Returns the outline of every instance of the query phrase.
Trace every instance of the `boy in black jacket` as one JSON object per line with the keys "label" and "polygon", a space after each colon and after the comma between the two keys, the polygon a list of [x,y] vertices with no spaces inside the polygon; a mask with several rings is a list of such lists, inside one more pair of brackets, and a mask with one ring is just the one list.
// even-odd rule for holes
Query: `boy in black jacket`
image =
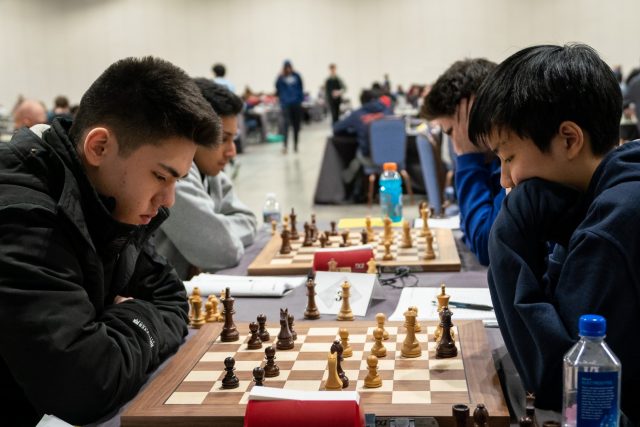
{"label": "boy in black jacket", "polygon": [[[607,318],[607,342],[622,362],[622,411],[634,422],[639,422],[640,382],[640,342],[634,336],[640,325],[640,269],[637,259],[640,252],[640,227],[637,220],[640,209],[640,140],[616,149],[622,102],[620,88],[611,70],[591,47],[583,45],[537,46],[525,49],[506,59],[483,84],[471,110],[470,140],[486,144],[500,157],[502,165],[501,185],[512,190],[505,200],[491,232],[489,244],[490,266],[488,276],[490,289],[502,335],[526,388],[536,393],[536,403],[540,408],[560,410],[562,401],[562,362],[564,353],[578,340],[578,316],[589,313],[600,314]],[[555,249],[549,257],[547,242],[555,243]]]}
{"label": "boy in black jacket", "polygon": [[51,126],[39,125],[18,131],[10,143],[0,144],[0,325],[0,416],[3,424],[14,426],[35,425],[43,414],[52,414],[74,424],[87,424],[113,411],[134,396],[150,372],[179,347],[187,331],[187,305],[184,287],[172,268],[147,244],[148,237],[168,215],[167,208],[173,204],[176,180],[189,172],[197,145],[214,145],[218,142],[220,122],[209,104],[203,99],[197,86],[182,70],[167,62],[150,57],[141,59],[126,58],[110,66],[90,87],[83,97],[74,124],[56,119]]}

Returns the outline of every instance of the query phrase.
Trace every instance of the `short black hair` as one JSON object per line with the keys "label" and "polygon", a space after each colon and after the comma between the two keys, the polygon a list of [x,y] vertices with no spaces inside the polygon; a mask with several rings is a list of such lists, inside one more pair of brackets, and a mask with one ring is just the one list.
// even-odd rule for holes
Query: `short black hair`
{"label": "short black hair", "polygon": [[78,145],[88,129],[97,126],[108,126],[117,137],[120,155],[126,156],[141,146],[148,144],[156,145],[170,137],[184,137],[204,146],[212,146],[217,143],[221,132],[220,120],[209,104],[204,99],[195,83],[183,70],[164,60],[148,56],[141,58],[128,58],[120,60],[108,67],[89,88],[83,96],[70,131],[71,139]]}
{"label": "short black hair", "polygon": [[572,121],[582,128],[590,137],[592,154],[603,155],[617,145],[619,137],[619,124],[622,111],[622,97],[620,87],[610,67],[602,60],[594,49],[584,44],[568,44],[563,46],[551,45],[540,45],[526,48],[514,54],[501,63],[482,85],[472,107],[469,124],[469,138],[475,143],[485,143],[492,132],[513,131],[521,138],[530,138],[542,152],[546,152],[554,135],[558,132],[560,124],[564,121]]}
{"label": "short black hair", "polygon": [[244,105],[242,99],[237,96],[226,87],[215,83],[209,79],[203,78],[195,78],[194,81],[200,90],[203,96],[217,114],[219,117],[236,116],[242,111]]}
{"label": "short black hair", "polygon": [[375,91],[368,89],[363,89],[360,95],[360,102],[362,106],[372,101],[377,99],[379,96]]}
{"label": "short black hair", "polygon": [[458,105],[464,98],[469,99],[476,94],[479,88],[486,78],[496,66],[495,63],[483,58],[474,58],[454,62],[443,74],[439,76],[429,92],[425,97],[421,111],[421,116],[428,120],[433,120],[440,117],[452,116],[455,112]]}
{"label": "short black hair", "polygon": [[226,73],[226,69],[224,65],[220,63],[217,63],[212,66],[212,70],[216,77],[224,77]]}
{"label": "short black hair", "polygon": [[69,101],[67,97],[62,95],[58,95],[54,100],[54,107],[59,108],[68,108],[69,106]]}

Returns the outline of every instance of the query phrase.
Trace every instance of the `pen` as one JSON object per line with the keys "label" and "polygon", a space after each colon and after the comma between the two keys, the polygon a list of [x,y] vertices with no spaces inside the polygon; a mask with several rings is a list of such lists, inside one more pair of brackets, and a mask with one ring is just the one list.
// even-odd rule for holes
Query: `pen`
{"label": "pen", "polygon": [[[450,307],[467,309],[485,311],[493,311],[493,307],[488,305],[469,303],[460,302],[454,301],[449,301],[448,306]],[[431,302],[435,305],[436,304],[437,304],[436,300]]]}

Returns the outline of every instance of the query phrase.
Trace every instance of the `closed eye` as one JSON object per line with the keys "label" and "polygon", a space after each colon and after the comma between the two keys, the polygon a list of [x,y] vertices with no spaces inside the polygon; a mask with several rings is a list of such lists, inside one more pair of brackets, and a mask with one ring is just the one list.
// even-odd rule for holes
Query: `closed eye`
{"label": "closed eye", "polygon": [[511,162],[513,160],[514,156],[513,155],[509,157],[504,160],[504,163],[508,163],[507,164]]}
{"label": "closed eye", "polygon": [[156,179],[162,182],[166,182],[167,180],[168,179],[164,176],[156,172],[154,172],[154,177],[155,175]]}

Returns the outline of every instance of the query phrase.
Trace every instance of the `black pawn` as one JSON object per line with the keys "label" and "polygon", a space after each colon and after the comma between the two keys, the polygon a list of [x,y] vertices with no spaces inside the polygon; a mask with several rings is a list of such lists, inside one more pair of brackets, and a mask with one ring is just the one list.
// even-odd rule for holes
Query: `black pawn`
{"label": "black pawn", "polygon": [[336,228],[336,223],[335,221],[331,221],[330,223],[331,227],[331,231],[330,231],[329,235],[334,236],[338,236],[338,232]]}
{"label": "black pawn", "polygon": [[346,247],[350,246],[349,237],[349,231],[346,230],[342,232],[341,235],[343,241],[344,242],[340,243],[340,247]]}
{"label": "black pawn", "polygon": [[293,340],[295,341],[297,338],[297,332],[293,329],[294,323],[294,316],[291,314],[289,314],[287,318],[288,322],[288,326]]}
{"label": "black pawn", "polygon": [[489,415],[487,410],[484,404],[479,403],[473,413],[474,426],[481,427],[485,427],[488,425],[488,421]]}
{"label": "black pawn", "polygon": [[363,245],[368,243],[368,234],[366,230],[364,229],[362,229],[361,234],[361,242]]}
{"label": "black pawn", "polygon": [[256,386],[263,386],[263,382],[265,375],[265,371],[262,367],[258,366],[253,369],[253,374],[255,385]]}
{"label": "black pawn", "polygon": [[254,349],[258,349],[262,348],[262,341],[258,334],[258,324],[255,322],[251,322],[249,326],[250,332],[251,332],[251,336],[247,344],[247,349],[253,350]]}
{"label": "black pawn", "polygon": [[337,369],[338,375],[342,381],[343,385],[343,388],[347,388],[349,384],[349,380],[344,371],[341,365],[343,358],[343,347],[340,340],[335,340],[331,347],[331,353],[337,353]]}
{"label": "black pawn", "polygon": [[270,336],[268,331],[266,328],[266,319],[267,321],[266,315],[262,314],[261,314],[257,316],[257,321],[259,325],[258,335],[260,338],[262,342],[267,342],[270,340]]}
{"label": "black pawn", "polygon": [[441,321],[440,325],[442,328],[442,336],[436,347],[436,358],[451,358],[457,356],[457,349],[451,335],[451,327],[453,326],[451,319],[452,314],[448,307],[443,307],[443,308],[440,314]]}
{"label": "black pawn", "polygon": [[265,349],[266,360],[266,364],[264,368],[265,376],[269,378],[273,377],[277,377],[279,374],[279,367],[275,363],[275,355],[276,351],[271,345]]}
{"label": "black pawn", "polygon": [[225,368],[226,374],[222,381],[222,389],[233,389],[239,387],[239,381],[234,373],[234,369],[235,361],[233,357],[227,357],[224,361]]}
{"label": "black pawn", "polygon": [[464,404],[454,404],[452,407],[452,414],[455,420],[456,427],[467,427],[467,419],[468,421],[470,411],[468,406]]}

